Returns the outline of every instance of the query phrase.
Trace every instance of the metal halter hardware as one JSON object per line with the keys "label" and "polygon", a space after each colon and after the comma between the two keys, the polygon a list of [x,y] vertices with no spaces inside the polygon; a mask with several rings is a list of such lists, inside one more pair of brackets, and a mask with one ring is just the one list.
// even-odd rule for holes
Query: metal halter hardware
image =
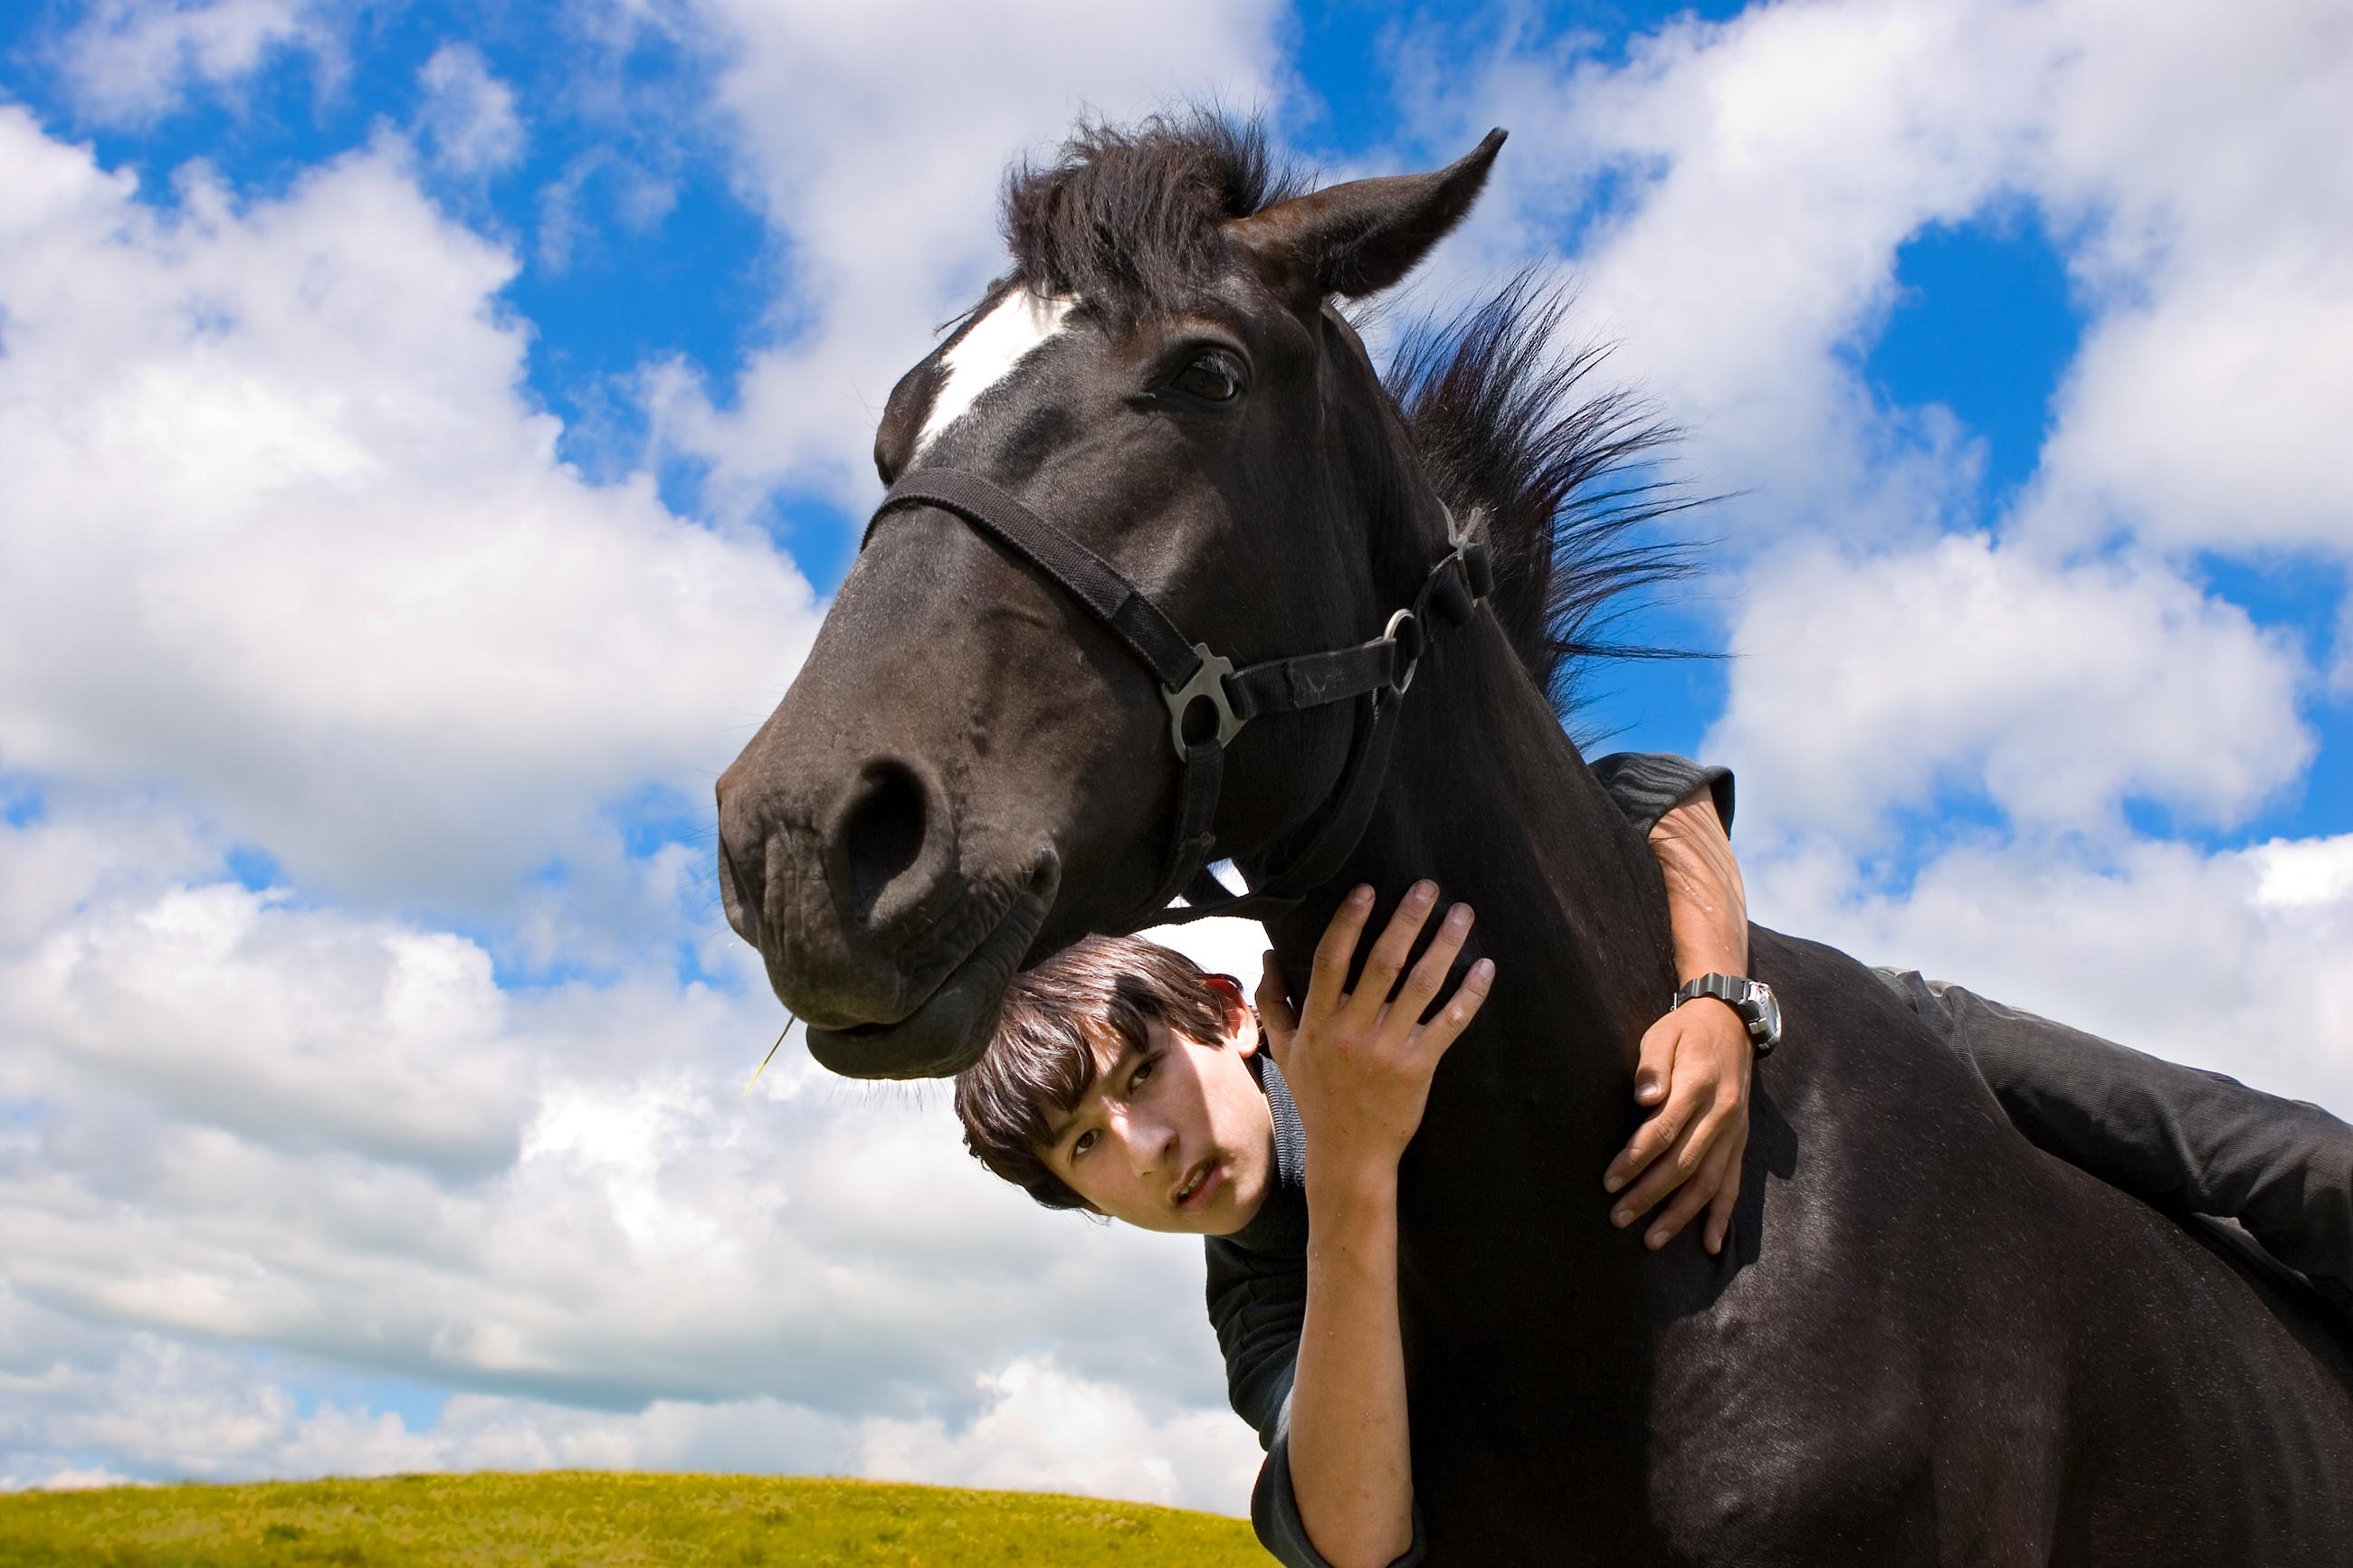
{"label": "metal halter hardware", "polygon": [[[1264,916],[1287,909],[1335,872],[1362,836],[1384,775],[1398,710],[1433,632],[1470,620],[1493,589],[1487,545],[1448,516],[1451,550],[1431,569],[1411,604],[1394,612],[1379,637],[1348,647],[1262,661],[1237,670],[1230,659],[1184,636],[1151,599],[1107,562],[993,481],[960,470],[934,468],[911,470],[891,487],[867,525],[862,549],[885,513],[922,504],[949,511],[1036,567],[1106,626],[1156,678],[1170,712],[1171,741],[1181,765],[1177,820],[1156,893],[1126,930],[1219,915]],[[1370,716],[1356,726],[1339,783],[1308,843],[1259,889],[1238,896],[1220,885],[1207,868],[1217,858],[1214,826],[1226,747],[1250,720],[1359,698],[1366,700]],[[1215,732],[1188,741],[1186,716],[1202,700],[1212,704]],[[1187,907],[1167,908],[1181,892]]]}
{"label": "metal halter hardware", "polygon": [[1180,763],[1187,755],[1186,718],[1195,700],[1206,700],[1213,705],[1217,721],[1215,739],[1220,750],[1229,744],[1247,721],[1236,715],[1225,691],[1224,681],[1235,672],[1231,660],[1212,652],[1205,643],[1195,643],[1192,649],[1201,661],[1189,680],[1181,687],[1164,687],[1164,698],[1170,710],[1172,743]]}
{"label": "metal halter hardware", "polygon": [[1389,689],[1401,698],[1410,687],[1420,657],[1426,647],[1419,618],[1411,607],[1399,609],[1392,614],[1384,630],[1383,637],[1402,648],[1407,646],[1399,635],[1401,631],[1411,633],[1410,651],[1404,655],[1405,666],[1392,682]]}

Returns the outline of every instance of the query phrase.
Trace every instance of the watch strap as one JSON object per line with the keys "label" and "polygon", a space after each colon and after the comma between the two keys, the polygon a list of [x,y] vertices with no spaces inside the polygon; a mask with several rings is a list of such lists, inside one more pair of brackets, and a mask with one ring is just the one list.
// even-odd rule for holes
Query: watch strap
{"label": "watch strap", "polygon": [[1725,1002],[1740,1017],[1750,1037],[1757,1057],[1769,1055],[1780,1037],[1778,1010],[1768,986],[1751,979],[1712,973],[1683,983],[1674,993],[1672,1007],[1705,996]]}

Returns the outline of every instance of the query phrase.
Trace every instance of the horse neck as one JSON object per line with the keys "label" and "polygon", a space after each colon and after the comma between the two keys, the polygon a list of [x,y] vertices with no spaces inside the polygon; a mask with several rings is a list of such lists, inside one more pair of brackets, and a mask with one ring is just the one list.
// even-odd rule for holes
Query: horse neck
{"label": "horse neck", "polygon": [[[1418,877],[1437,879],[1445,897],[1470,901],[1480,915],[1472,947],[1497,965],[1495,994],[1457,1052],[1488,1066],[1477,1076],[1457,1066],[1448,1079],[1488,1078],[1504,1095],[1543,1086],[1554,1117],[1549,1135],[1594,1143],[1597,1174],[1624,1134],[1640,1034],[1668,1001],[1675,978],[1662,880],[1648,848],[1596,782],[1493,614],[1482,614],[1433,643],[1401,708],[1390,768],[1367,831],[1336,876],[1271,930],[1287,974],[1303,982],[1315,943],[1341,896],[1360,881],[1392,900]],[[1324,475],[1335,504],[1356,518],[1388,518],[1397,591],[1418,581],[1446,548],[1446,516],[1354,332],[1329,318],[1325,426],[1333,445]]]}
{"label": "horse neck", "polygon": [[1369,827],[1337,878],[1272,930],[1286,972],[1303,980],[1314,945],[1339,897],[1358,882],[1372,884],[1387,904],[1418,877],[1436,879],[1445,899],[1470,901],[1479,914],[1472,947],[1497,964],[1495,991],[1473,1033],[1460,1046],[1444,1076],[1476,1098],[1505,1097],[1521,1105],[1544,1104],[1549,1152],[1574,1162],[1583,1145],[1596,1177],[1625,1132],[1640,1033],[1665,1005],[1674,980],[1662,881],[1647,847],[1593,778],[1493,617],[1482,615],[1431,650],[1404,703],[1390,770]]}

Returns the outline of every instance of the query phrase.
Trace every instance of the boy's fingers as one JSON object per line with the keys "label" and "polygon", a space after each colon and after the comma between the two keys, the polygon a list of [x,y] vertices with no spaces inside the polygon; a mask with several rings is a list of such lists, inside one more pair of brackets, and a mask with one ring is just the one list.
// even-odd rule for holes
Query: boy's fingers
{"label": "boy's fingers", "polygon": [[1704,1162],[1714,1156],[1729,1135],[1734,1124],[1732,1109],[1718,1100],[1698,1120],[1684,1145],[1677,1153],[1679,1165],[1688,1177],[1696,1174]]}
{"label": "boy's fingers", "polygon": [[1639,1178],[1631,1174],[1623,1179],[1631,1184],[1613,1205],[1612,1221],[1621,1226],[1630,1224],[1685,1184],[1695,1163],[1708,1152],[1704,1139],[1709,1122],[1707,1103],[1694,1096],[1672,1096],[1667,1106],[1640,1130],[1628,1152],[1639,1157]]}
{"label": "boy's fingers", "polygon": [[1450,1047],[1475,1016],[1492,989],[1494,969],[1493,961],[1482,958],[1473,963],[1454,992],[1430,1024],[1419,1030],[1419,1037],[1433,1062]]}
{"label": "boy's fingers", "polygon": [[1374,900],[1371,888],[1360,884],[1344,899],[1319,941],[1314,959],[1303,1012],[1319,1018],[1330,1016],[1344,1000],[1347,972]]}
{"label": "boy's fingers", "polygon": [[1613,1159],[1603,1173],[1605,1191],[1616,1193],[1639,1175],[1671,1145],[1681,1130],[1681,1121],[1664,1110],[1641,1122],[1624,1149]]}
{"label": "boy's fingers", "polygon": [[1723,1180],[1728,1150],[1721,1147],[1712,1150],[1693,1181],[1687,1182],[1668,1207],[1650,1227],[1645,1237],[1646,1245],[1654,1250],[1662,1247],[1711,1201]]}
{"label": "boy's fingers", "polygon": [[1272,952],[1269,952],[1263,956],[1261,975],[1254,993],[1261,1030],[1280,1067],[1296,1027],[1296,1019],[1290,1006],[1285,984]]}
{"label": "boy's fingers", "polygon": [[[1637,1129],[1625,1148],[1604,1173],[1604,1190],[1614,1192],[1633,1182],[1664,1154],[1687,1141],[1709,1109],[1709,1100],[1700,1098],[1700,1089],[1684,1086],[1678,1092],[1672,1085],[1665,1103]],[[1636,1214],[1658,1201],[1674,1184],[1655,1189]]]}
{"label": "boy's fingers", "polygon": [[1360,1023],[1371,1024],[1388,1004],[1397,980],[1436,899],[1436,886],[1425,879],[1409,889],[1367,956],[1356,987],[1346,1005]]}
{"label": "boy's fingers", "polygon": [[1291,1011],[1287,982],[1273,950],[1262,951],[1261,974],[1254,991],[1255,999],[1262,1004],[1271,1002],[1278,1006],[1287,1015]]}
{"label": "boy's fingers", "polygon": [[1683,1024],[1672,1011],[1654,1022],[1641,1038],[1635,1083],[1635,1095],[1639,1105],[1654,1105],[1666,1095],[1676,1049]]}
{"label": "boy's fingers", "polygon": [[1682,1183],[1682,1176],[1671,1158],[1665,1158],[1687,1131],[1670,1124],[1674,1136],[1662,1135],[1664,1142],[1653,1142],[1637,1151],[1629,1145],[1637,1157],[1629,1165],[1633,1173],[1622,1178],[1620,1184],[1626,1188],[1612,1205],[1612,1223],[1623,1228],[1641,1217]]}
{"label": "boy's fingers", "polygon": [[1388,1024],[1395,1036],[1403,1036],[1419,1024],[1422,1016],[1439,993],[1469,933],[1474,916],[1469,905],[1456,904],[1448,913],[1432,941],[1413,967],[1390,1010]]}
{"label": "boy's fingers", "polygon": [[1706,1248],[1711,1255],[1720,1253],[1727,1235],[1741,1187],[1741,1165],[1739,1156],[1736,1153],[1728,1163],[1725,1178],[1709,1205],[1704,1236]]}

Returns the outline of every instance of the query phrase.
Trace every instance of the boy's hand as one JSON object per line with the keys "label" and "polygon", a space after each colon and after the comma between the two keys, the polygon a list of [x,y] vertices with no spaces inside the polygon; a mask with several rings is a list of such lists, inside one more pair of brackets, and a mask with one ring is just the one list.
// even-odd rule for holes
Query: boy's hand
{"label": "boy's hand", "polygon": [[1426,1026],[1419,1019],[1437,997],[1471,928],[1472,913],[1468,905],[1455,904],[1400,988],[1398,975],[1437,900],[1436,885],[1423,880],[1411,888],[1370,952],[1354,993],[1343,989],[1374,900],[1370,888],[1359,887],[1344,900],[1318,945],[1304,1005],[1294,1015],[1271,952],[1255,996],[1273,1059],[1288,1084],[1308,1140],[1310,1182],[1393,1179],[1398,1161],[1420,1122],[1436,1063],[1482,1006],[1492,984],[1493,963],[1482,959],[1472,967],[1450,1000]]}
{"label": "boy's hand", "polygon": [[1708,1212],[1703,1237],[1708,1253],[1720,1253],[1738,1194],[1748,1125],[1748,1098],[1754,1052],[1746,1025],[1727,1005],[1704,998],[1670,1011],[1652,1025],[1641,1040],[1636,1094],[1638,1103],[1659,1107],[1605,1172],[1604,1188],[1614,1194],[1632,1184],[1612,1205],[1611,1221],[1623,1228],[1672,1194],[1674,1199],[1652,1224],[1644,1239],[1653,1250],[1663,1246],[1704,1208]]}

